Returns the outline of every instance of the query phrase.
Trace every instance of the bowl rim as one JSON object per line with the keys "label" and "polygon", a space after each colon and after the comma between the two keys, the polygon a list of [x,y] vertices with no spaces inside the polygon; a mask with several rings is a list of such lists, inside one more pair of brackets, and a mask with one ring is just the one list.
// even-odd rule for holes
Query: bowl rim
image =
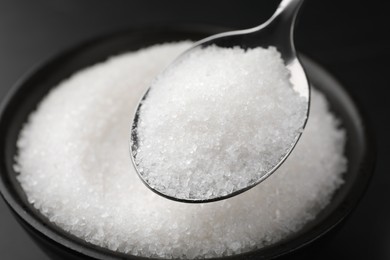
{"label": "bowl rim", "polygon": [[[364,181],[358,182],[359,185],[353,189],[354,194],[346,196],[340,206],[331,213],[329,217],[333,217],[331,223],[325,227],[315,227],[313,234],[304,241],[289,242],[289,245],[284,245],[285,249],[277,254],[274,253],[270,255],[271,258],[278,257],[292,252],[304,247],[323,236],[345,219],[356,207],[367,190],[374,172],[375,164],[376,152],[371,123],[362,108],[358,99],[344,89],[342,84],[337,80],[326,70],[306,56],[300,55],[303,60],[310,62],[314,69],[324,74],[329,82],[328,84],[333,84],[339,87],[340,94],[349,99],[359,118],[363,127],[364,135],[364,144],[370,152],[365,154],[366,161],[362,163],[359,172],[364,172],[361,178],[365,178]],[[73,44],[69,47],[63,49],[32,66],[7,92],[0,103],[0,127],[3,123],[4,113],[15,95],[28,80],[35,75],[41,73],[44,69],[62,58],[73,54],[77,54],[79,50],[107,39],[113,37],[125,34],[146,33],[160,32],[167,31],[171,32],[208,33],[213,33],[227,30],[227,28],[210,25],[195,24],[197,25],[152,26],[137,28],[130,28],[122,29],[92,37],[86,40]],[[69,237],[63,236],[45,224],[38,221],[38,217],[28,212],[25,208],[29,206],[19,203],[3,180],[6,171],[5,162],[0,157],[0,193],[8,206],[22,221],[55,244],[83,255],[99,259],[160,259],[158,258],[150,258],[122,253],[114,251],[86,242],[88,246],[83,245]],[[226,259],[241,257],[247,257],[258,250],[253,251],[226,257]]]}

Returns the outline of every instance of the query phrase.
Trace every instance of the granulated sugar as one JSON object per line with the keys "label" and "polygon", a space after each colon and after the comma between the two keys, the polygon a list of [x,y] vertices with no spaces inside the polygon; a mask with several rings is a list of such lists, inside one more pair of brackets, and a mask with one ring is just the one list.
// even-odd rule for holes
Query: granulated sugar
{"label": "granulated sugar", "polygon": [[302,137],[286,162],[270,177],[262,183],[249,191],[227,200],[205,204],[186,204],[165,199],[151,192],[140,180],[133,168],[129,154],[128,140],[131,123],[131,113],[135,108],[140,97],[149,86],[152,79],[175,57],[189,47],[191,43],[177,43],[160,45],[136,52],[111,58],[107,62],[90,67],[65,80],[46,97],[32,115],[22,131],[17,145],[19,149],[15,167],[19,174],[18,178],[30,202],[51,221],[68,232],[89,242],[109,249],[136,255],[175,258],[215,257],[241,253],[271,244],[298,230],[306,223],[314,218],[328,203],[334,191],[343,183],[341,174],[346,168],[346,160],[343,155],[345,132],[338,129],[338,122],[328,109],[326,100],[322,94],[313,90],[310,117]]}
{"label": "granulated sugar", "polygon": [[266,174],[275,167],[290,150],[301,132],[306,116],[307,100],[294,91],[289,81],[289,72],[276,49],[272,47],[268,49],[260,48],[246,50],[239,48],[223,48],[212,46],[202,49],[195,50],[164,72],[152,85],[147,97],[141,106],[137,131],[138,135],[138,146],[135,156],[135,161],[144,180],[161,193],[177,198],[203,200],[228,195],[256,183]]}

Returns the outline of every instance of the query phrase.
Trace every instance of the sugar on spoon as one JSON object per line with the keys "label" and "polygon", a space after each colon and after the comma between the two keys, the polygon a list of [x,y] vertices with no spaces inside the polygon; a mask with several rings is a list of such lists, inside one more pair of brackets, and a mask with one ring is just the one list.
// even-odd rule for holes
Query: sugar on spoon
{"label": "sugar on spoon", "polygon": [[[282,0],[273,16],[262,24],[256,27],[250,29],[234,31],[222,33],[208,37],[197,42],[189,49],[178,57],[175,60],[167,69],[184,58],[190,53],[208,46],[214,45],[219,47],[228,48],[238,46],[244,49],[249,49],[258,47],[267,48],[273,45],[279,51],[286,67],[290,73],[290,81],[293,88],[306,102],[306,116],[302,121],[302,129],[305,127],[309,112],[310,94],[310,87],[305,73],[296,54],[293,37],[295,23],[298,12],[302,4],[303,0]],[[249,185],[245,187],[220,196],[180,197],[169,194],[157,186],[151,184],[144,176],[144,166],[137,162],[136,157],[140,144],[138,132],[138,127],[140,114],[140,110],[142,103],[147,97],[149,89],[140,101],[135,112],[131,130],[130,143],[130,152],[133,164],[137,173],[146,186],[158,194],[172,200],[190,203],[202,203],[215,201],[225,199],[241,193],[257,185],[271,175],[283,163],[293,150],[302,132],[297,133],[295,140],[290,147],[287,147],[286,152],[280,160],[267,171],[259,175],[257,179]]]}

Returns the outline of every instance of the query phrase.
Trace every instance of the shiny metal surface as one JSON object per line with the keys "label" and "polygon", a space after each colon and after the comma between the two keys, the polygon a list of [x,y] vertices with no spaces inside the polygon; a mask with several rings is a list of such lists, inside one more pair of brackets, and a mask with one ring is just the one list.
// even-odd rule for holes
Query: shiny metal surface
{"label": "shiny metal surface", "polygon": [[[306,117],[302,122],[302,128],[305,127],[309,115],[310,95],[310,90],[309,83],[303,68],[296,54],[294,43],[294,28],[297,15],[304,0],[283,0],[278,7],[275,13],[265,23],[250,29],[226,32],[214,35],[201,40],[195,43],[194,46],[179,56],[171,65],[178,62],[195,50],[212,45],[229,48],[230,47],[239,46],[244,49],[259,47],[266,48],[273,45],[281,54],[283,60],[290,73],[290,80],[293,88],[303,97],[307,100],[306,109]],[[130,154],[133,164],[138,175],[147,187],[158,194],[169,199],[183,202],[194,203],[202,203],[215,201],[225,199],[239,194],[259,184],[277,170],[283,163],[291,153],[301,136],[302,132],[297,135],[295,141],[277,164],[272,167],[269,171],[261,175],[258,180],[249,186],[220,197],[214,197],[209,199],[199,198],[179,198],[168,195],[155,187],[151,187],[139,170],[140,166],[136,163],[135,158],[139,145],[137,129],[140,115],[139,112],[142,105],[142,101],[147,98],[148,90],[142,98],[135,112],[130,137]]]}

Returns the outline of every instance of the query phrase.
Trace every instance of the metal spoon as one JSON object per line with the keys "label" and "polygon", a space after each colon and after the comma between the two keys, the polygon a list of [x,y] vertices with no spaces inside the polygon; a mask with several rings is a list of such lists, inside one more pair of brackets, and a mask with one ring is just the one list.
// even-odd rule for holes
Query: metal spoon
{"label": "metal spoon", "polygon": [[[222,33],[214,35],[199,41],[191,48],[178,57],[173,63],[177,62],[192,51],[212,45],[229,48],[229,47],[238,46],[245,49],[250,48],[261,47],[266,48],[273,45],[280,52],[286,66],[290,72],[290,80],[294,89],[307,100],[306,113],[306,117],[302,123],[302,128],[305,127],[309,112],[310,92],[309,84],[304,71],[297,57],[293,40],[293,34],[296,17],[303,0],[282,0],[276,11],[271,18],[264,23],[256,27],[249,29]],[[139,146],[137,128],[138,130],[139,112],[143,100],[147,97],[148,90],[138,105],[134,118],[131,132],[130,145],[130,152],[133,163],[137,173],[146,186],[158,194],[167,198],[178,201],[192,203],[201,203],[215,201],[225,199],[241,193],[255,186],[271,175],[285,160],[294,148],[301,134],[298,134],[294,142],[288,150],[284,157],[269,171],[259,177],[257,181],[249,186],[220,197],[202,198],[185,198],[173,197],[156,188],[151,186],[144,178],[142,174],[141,166],[136,163],[135,157]]]}

